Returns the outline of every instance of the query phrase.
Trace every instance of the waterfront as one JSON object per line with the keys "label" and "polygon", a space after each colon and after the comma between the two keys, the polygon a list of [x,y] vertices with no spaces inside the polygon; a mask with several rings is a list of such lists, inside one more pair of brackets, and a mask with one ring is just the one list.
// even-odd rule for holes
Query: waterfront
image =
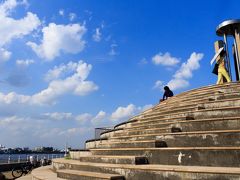
{"label": "waterfront", "polygon": [[44,158],[44,157],[49,160],[51,159],[64,157],[64,153],[56,153],[54,154],[0,154],[0,164],[5,164],[17,162],[22,162],[29,161],[30,156],[35,156],[37,160],[37,161]]}

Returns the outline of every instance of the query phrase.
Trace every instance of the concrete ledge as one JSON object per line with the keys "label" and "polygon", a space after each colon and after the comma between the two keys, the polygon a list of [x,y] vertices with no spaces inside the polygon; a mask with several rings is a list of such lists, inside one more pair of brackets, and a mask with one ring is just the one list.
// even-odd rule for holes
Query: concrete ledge
{"label": "concrete ledge", "polygon": [[57,171],[58,177],[61,177],[73,180],[80,180],[78,179],[85,180],[89,179],[94,180],[124,180],[126,179],[122,176],[117,174],[114,174],[100,173],[94,172],[82,171],[72,170],[66,169],[68,170],[59,170]]}
{"label": "concrete ledge", "polygon": [[53,172],[51,168],[53,166],[43,166],[45,167],[41,167],[33,170],[31,174],[32,174],[32,180],[64,180],[66,179],[59,178],[58,179],[57,174]]}

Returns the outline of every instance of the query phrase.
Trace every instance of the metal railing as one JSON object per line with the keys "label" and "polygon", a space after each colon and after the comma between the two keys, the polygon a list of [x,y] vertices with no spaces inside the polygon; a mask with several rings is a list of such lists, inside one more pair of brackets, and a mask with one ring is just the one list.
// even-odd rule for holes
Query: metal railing
{"label": "metal railing", "polygon": [[48,159],[46,160],[51,160],[56,158],[60,158],[64,157],[64,154],[24,154],[20,155],[12,154],[13,155],[0,154],[0,164],[9,164],[14,163],[29,162],[30,160],[30,156],[35,156],[36,160],[39,161],[44,158]]}
{"label": "metal railing", "polygon": [[99,139],[101,134],[101,133],[111,130],[115,129],[112,127],[102,127],[100,128],[95,128],[95,139]]}

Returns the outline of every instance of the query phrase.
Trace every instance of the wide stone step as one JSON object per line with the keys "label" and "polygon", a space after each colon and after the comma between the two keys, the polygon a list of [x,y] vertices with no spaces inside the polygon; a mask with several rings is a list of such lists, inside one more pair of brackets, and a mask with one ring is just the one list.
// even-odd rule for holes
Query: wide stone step
{"label": "wide stone step", "polygon": [[79,160],[82,162],[86,162],[103,163],[120,164],[138,164],[136,165],[143,164],[148,164],[148,159],[145,157],[139,156],[103,156],[94,155],[90,156],[83,156],[78,159]]}
{"label": "wide stone step", "polygon": [[172,130],[170,126],[163,128],[146,129],[142,129],[134,131],[130,131],[126,130],[121,132],[122,133],[116,133],[111,136],[113,137],[119,137],[125,135],[123,136],[129,135],[127,136],[136,135],[152,134],[155,133],[167,133],[172,132]]}
{"label": "wide stone step", "polygon": [[65,178],[71,180],[80,180],[78,179],[85,180],[125,180],[124,176],[117,174],[111,174],[103,173],[91,172],[85,171],[71,170],[68,169],[64,170],[58,170],[57,172],[57,176],[61,178]]}
{"label": "wide stone step", "polygon": [[122,148],[100,149],[91,149],[91,152],[95,155],[122,155],[127,156],[131,155],[136,156],[146,156],[148,159],[150,164],[181,165],[187,165],[196,166],[200,165],[205,166],[217,166],[236,167],[240,167],[240,146],[236,147],[187,147],[165,148]]}
{"label": "wide stone step", "polygon": [[[109,140],[117,141],[122,142],[129,140],[129,141],[146,140],[156,140],[157,135],[158,136],[165,135],[171,135],[174,133],[163,133],[159,134],[151,134],[137,135],[125,136],[127,135],[122,136],[114,137],[109,138]],[[178,135],[192,135],[203,134],[201,135],[207,134],[211,134],[228,133],[236,133],[240,132],[240,130],[236,129],[238,130],[223,130],[201,131],[183,132],[176,132],[173,134]]]}
{"label": "wide stone step", "polygon": [[[207,108],[203,108],[200,106],[201,107],[187,108],[186,109],[176,113],[177,112],[168,111],[163,113],[161,112],[157,112],[154,114],[147,115],[147,117],[143,117],[145,118],[141,120],[141,123],[146,122],[149,120],[159,118],[163,118],[171,116],[169,115],[174,116],[183,117],[189,114],[194,114],[198,113],[200,117],[211,117],[211,113],[214,112],[218,112],[217,116],[222,115],[220,114],[224,112],[228,113],[228,116],[231,116],[232,111],[233,113],[234,111],[236,115],[239,112],[240,108],[240,106],[232,106],[216,107],[205,109]],[[230,111],[231,113],[229,113]]]}
{"label": "wide stone step", "polygon": [[165,104],[157,108],[152,108],[152,111],[144,116],[145,118],[154,116],[155,115],[162,113],[169,112],[173,113],[174,112],[183,111],[187,109],[193,109],[200,105],[204,106],[206,108],[224,107],[233,106],[239,106],[240,104],[240,93],[238,92],[236,92],[234,96],[233,94],[227,95],[215,96],[211,96],[211,99],[209,96],[204,98],[203,97],[197,98],[199,99],[194,98],[190,98],[190,99],[183,102],[181,99],[176,98],[175,103],[171,103]]}
{"label": "wide stone step", "polygon": [[193,96],[199,94],[205,95],[204,94],[209,92],[213,93],[217,91],[234,91],[234,89],[238,88],[240,85],[240,83],[238,82],[232,82],[230,83],[225,83],[221,85],[212,85],[199,88],[189,90],[182,93],[176,96],[180,97],[188,95],[189,97],[189,95]]}
{"label": "wide stone step", "polygon": [[115,133],[120,132],[124,131],[123,130],[123,128],[117,128],[115,129],[106,131],[100,134],[100,138],[107,138],[112,137]]}
{"label": "wide stone step", "polygon": [[92,146],[92,148],[135,148],[139,147],[143,148],[160,147],[197,147],[218,146],[240,146],[240,131],[238,132],[222,133],[214,134],[208,133],[210,134],[183,134],[169,133],[168,135],[156,136],[156,140],[136,140],[114,141],[109,140],[105,142],[100,143],[96,146]]}
{"label": "wide stone step", "polygon": [[96,146],[92,147],[93,148],[132,148],[139,147],[146,148],[153,147],[151,148],[156,147],[162,147],[162,142],[160,139],[159,141],[155,140],[147,140],[143,141],[109,141],[102,143],[101,143]]}
{"label": "wide stone step", "polygon": [[[169,111],[172,113],[176,110],[176,112],[179,111],[189,110],[194,109],[198,110],[199,109],[205,109],[220,108],[231,107],[235,107],[240,106],[240,97],[239,99],[240,93],[238,93],[238,96],[229,96],[232,98],[227,99],[226,97],[223,99],[219,100],[215,100],[211,98],[208,98],[208,100],[204,100],[202,99],[198,102],[188,102],[184,103],[178,102],[175,104],[170,106],[166,106],[167,109],[165,111],[161,110],[157,110],[151,112],[153,113],[145,115],[144,117],[151,117],[158,114],[163,113],[168,110]],[[218,99],[221,97],[221,96],[219,97],[214,97]]]}
{"label": "wide stone step", "polygon": [[[131,129],[136,127],[143,126],[147,125],[147,124],[151,125],[152,124],[159,123],[163,123],[170,122],[186,120],[187,119],[186,115],[178,115],[180,116],[172,117],[168,116],[162,117],[157,117],[159,116],[152,118],[147,119],[149,120],[139,121],[138,121],[134,123],[132,123],[130,127],[123,128],[126,129],[131,128]],[[191,119],[193,119],[193,116],[191,116]]]}
{"label": "wide stone step", "polygon": [[183,132],[196,131],[201,131],[205,130],[205,131],[226,129],[224,130],[233,129],[240,129],[240,119],[238,116],[237,118],[227,119],[228,118],[220,119],[222,118],[217,119],[217,118],[210,119],[182,121],[174,122],[167,123],[159,125],[161,127],[149,128],[127,129],[123,131],[120,133],[116,133],[112,136],[115,137],[123,135],[135,135],[159,133],[163,133],[176,131],[178,130]]}
{"label": "wide stone step", "polygon": [[156,139],[163,144],[164,144],[168,147],[199,147],[204,146],[202,147],[213,146],[221,146],[232,147],[230,146],[240,147],[240,132],[230,132],[232,133],[228,133],[210,134],[212,133],[206,134],[174,134],[174,133],[167,135],[157,136]]}
{"label": "wide stone step", "polygon": [[167,120],[171,121],[171,119],[183,119],[188,116],[192,116],[196,119],[215,118],[238,116],[239,115],[240,107],[240,106],[235,106],[237,107],[224,107],[218,108],[202,109],[191,111],[192,110],[179,113],[167,114],[162,114],[148,118],[149,119],[144,119],[144,121],[139,121],[136,123],[132,124],[132,126],[144,125],[145,123],[154,122],[163,122]]}
{"label": "wide stone step", "polygon": [[240,116],[235,117],[235,116],[231,117],[223,117],[203,119],[194,119],[193,117],[186,120],[187,119],[182,119],[166,120],[166,122],[162,122],[154,121],[146,123],[139,125],[132,126],[131,128],[124,128],[124,130],[127,130],[132,131],[145,129],[160,128],[171,126],[173,126],[175,124],[181,123],[180,124],[184,123],[188,123],[203,122],[203,123],[223,121],[234,120],[240,120]]}
{"label": "wide stone step", "polygon": [[162,102],[158,105],[155,106],[151,108],[151,112],[145,115],[147,116],[155,114],[156,112],[160,112],[165,111],[168,109],[171,109],[183,107],[193,107],[199,104],[210,104],[211,107],[211,104],[225,102],[225,103],[239,99],[240,97],[239,89],[232,92],[230,92],[232,91],[223,93],[221,92],[213,92],[215,93],[210,92],[210,94],[205,97],[201,96],[201,95],[198,97],[197,98],[195,94],[193,97],[186,96],[188,97],[179,97],[179,95],[176,96],[171,98],[166,101]]}
{"label": "wide stone step", "polygon": [[82,171],[88,171],[110,173],[114,174],[119,173],[124,176],[127,180],[149,180],[147,179],[156,180],[164,179],[173,180],[190,180],[195,179],[195,180],[199,179],[204,180],[231,180],[239,180],[240,176],[240,168],[226,167],[220,167],[198,166],[186,166],[180,165],[182,166],[172,165],[141,165],[111,164],[89,163],[82,162],[71,160],[53,159],[53,166],[54,170],[58,170],[59,168],[63,168]]}
{"label": "wide stone step", "polygon": [[[239,97],[240,93],[239,92],[240,88],[239,87],[236,89],[226,89],[213,92],[208,92],[201,94],[190,95],[190,94],[183,96],[175,96],[175,98],[173,98],[169,99],[168,103],[169,105],[173,105],[177,103],[183,104],[192,103],[199,103],[212,101],[224,99],[230,99],[234,98]],[[159,110],[163,107],[160,102],[160,105],[157,106],[152,109],[154,110]],[[223,97],[225,98],[222,98]]]}

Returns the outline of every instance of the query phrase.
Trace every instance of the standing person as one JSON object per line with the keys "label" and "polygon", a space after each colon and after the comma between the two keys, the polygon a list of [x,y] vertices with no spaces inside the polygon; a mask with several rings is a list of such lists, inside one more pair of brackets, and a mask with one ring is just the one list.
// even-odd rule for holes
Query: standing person
{"label": "standing person", "polygon": [[173,93],[168,86],[165,86],[164,88],[164,92],[163,97],[164,98],[160,99],[160,103],[161,102],[165,100],[169,98],[167,97],[172,97],[174,94]]}
{"label": "standing person", "polygon": [[226,52],[224,50],[220,55],[220,57],[216,59],[216,63],[218,64],[218,79],[216,84],[223,84],[226,79],[227,82],[231,82],[231,80],[227,71],[226,72],[225,63],[224,57],[226,56]]}

